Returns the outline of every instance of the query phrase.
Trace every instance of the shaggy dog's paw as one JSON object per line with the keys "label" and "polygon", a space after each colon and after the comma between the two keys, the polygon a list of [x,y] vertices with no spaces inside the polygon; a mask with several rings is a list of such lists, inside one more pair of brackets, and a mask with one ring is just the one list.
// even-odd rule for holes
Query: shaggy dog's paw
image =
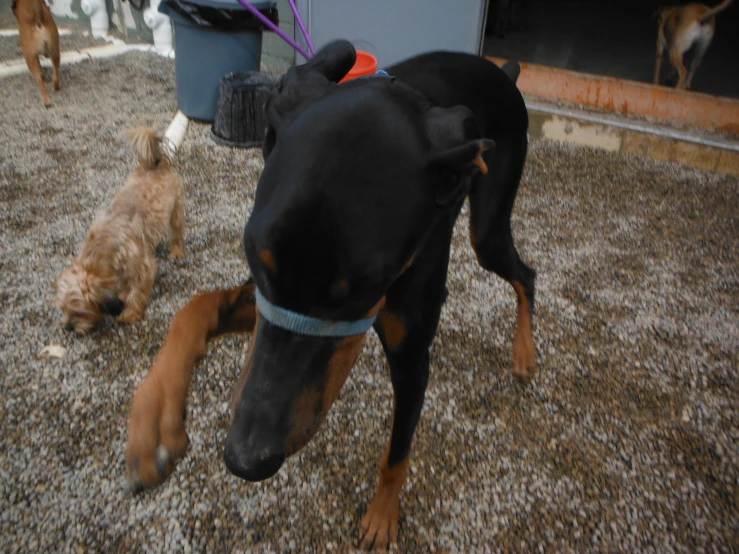
{"label": "shaggy dog's paw", "polygon": [[142,318],[143,314],[141,310],[133,308],[126,307],[117,318],[118,322],[122,324],[131,324],[138,320]]}
{"label": "shaggy dog's paw", "polygon": [[181,247],[173,247],[170,252],[168,258],[171,260],[181,260],[185,258],[186,257],[184,249]]}

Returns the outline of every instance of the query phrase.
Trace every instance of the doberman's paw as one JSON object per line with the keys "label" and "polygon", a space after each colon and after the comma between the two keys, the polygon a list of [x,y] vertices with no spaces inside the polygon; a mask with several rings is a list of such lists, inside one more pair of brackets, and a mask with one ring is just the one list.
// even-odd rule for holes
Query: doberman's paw
{"label": "doberman's paw", "polygon": [[399,504],[397,497],[393,499],[378,491],[378,493],[371,504],[361,524],[360,531],[361,548],[365,550],[385,550],[392,544],[397,543],[398,533]]}
{"label": "doberman's paw", "polygon": [[513,349],[513,377],[522,385],[528,385],[536,372],[535,349],[532,336],[524,332],[517,331],[514,338]]}
{"label": "doberman's paw", "polygon": [[134,395],[128,426],[128,442],[125,454],[127,469],[127,487],[130,492],[135,493],[145,488],[153,487],[163,482],[173,471],[177,462],[185,453],[189,445],[189,439],[185,430],[183,410],[174,408],[183,403],[167,398],[161,382],[156,375],[149,374]]}

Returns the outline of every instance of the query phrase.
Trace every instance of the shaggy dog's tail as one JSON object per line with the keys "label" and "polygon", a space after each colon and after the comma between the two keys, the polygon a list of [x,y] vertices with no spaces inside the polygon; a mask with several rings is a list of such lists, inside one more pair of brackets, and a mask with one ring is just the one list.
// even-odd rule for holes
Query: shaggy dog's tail
{"label": "shaggy dog's tail", "polygon": [[140,126],[124,130],[123,135],[130,141],[133,150],[137,157],[141,167],[147,170],[155,169],[162,162],[170,165],[170,160],[167,152],[162,146],[162,139],[154,129],[148,127]]}

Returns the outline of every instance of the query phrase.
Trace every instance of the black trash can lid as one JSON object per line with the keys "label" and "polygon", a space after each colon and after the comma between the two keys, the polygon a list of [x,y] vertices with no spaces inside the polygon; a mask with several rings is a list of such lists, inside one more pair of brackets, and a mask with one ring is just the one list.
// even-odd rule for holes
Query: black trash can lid
{"label": "black trash can lid", "polygon": [[[232,10],[247,10],[238,0],[186,0],[187,3],[206,7],[217,8]],[[249,0],[249,3],[253,5],[257,10],[262,10],[276,7],[277,0]]]}
{"label": "black trash can lid", "polygon": [[[264,26],[254,15],[236,0],[161,0],[157,10],[170,17],[177,15],[189,22],[204,27],[213,27],[223,31],[234,30],[243,31],[248,29],[261,30]],[[250,3],[275,25],[279,25],[278,12],[276,6],[276,0],[255,0]]]}

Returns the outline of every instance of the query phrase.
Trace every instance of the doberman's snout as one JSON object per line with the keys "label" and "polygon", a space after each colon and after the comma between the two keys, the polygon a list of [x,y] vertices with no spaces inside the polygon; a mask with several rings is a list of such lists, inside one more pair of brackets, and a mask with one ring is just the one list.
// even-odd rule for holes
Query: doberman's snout
{"label": "doberman's snout", "polygon": [[257,449],[251,449],[247,447],[240,441],[234,439],[229,435],[226,441],[224,452],[224,461],[229,471],[238,477],[247,481],[255,482],[264,480],[275,475],[285,461],[286,455],[282,448],[268,446]]}

